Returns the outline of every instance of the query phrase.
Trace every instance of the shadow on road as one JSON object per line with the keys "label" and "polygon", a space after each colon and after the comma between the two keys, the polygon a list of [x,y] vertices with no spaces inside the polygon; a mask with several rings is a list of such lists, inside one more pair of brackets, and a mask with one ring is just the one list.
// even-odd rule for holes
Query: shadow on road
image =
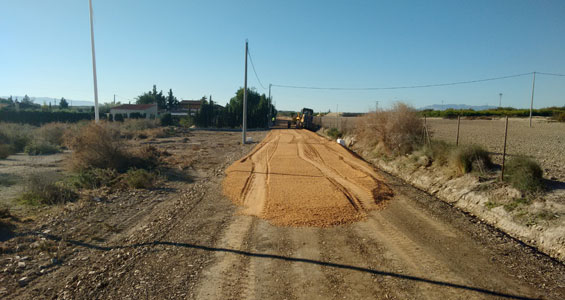
{"label": "shadow on road", "polygon": [[[349,265],[321,261],[304,258],[298,258],[272,254],[258,253],[226,248],[212,247],[194,244],[163,241],[156,241],[129,245],[107,246],[101,246],[76,240],[66,240],[65,242],[78,246],[101,251],[109,251],[115,249],[120,249],[135,248],[160,245],[180,247],[215,252],[221,252],[252,257],[269,259],[282,260],[291,262],[312,264],[327,267],[367,273],[375,275],[392,277],[400,279],[426,283],[434,285],[472,291],[488,295],[512,299],[540,299],[516,295],[509,294],[476,287],[436,280],[384,271]],[[28,232],[17,235],[22,236],[33,235],[56,241],[60,241],[61,237],[54,235],[37,232]]]}

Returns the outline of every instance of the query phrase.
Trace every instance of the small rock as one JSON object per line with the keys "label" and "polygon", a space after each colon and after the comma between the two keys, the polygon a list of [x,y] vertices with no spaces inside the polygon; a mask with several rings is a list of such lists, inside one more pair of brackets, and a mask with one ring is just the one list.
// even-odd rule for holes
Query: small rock
{"label": "small rock", "polygon": [[27,285],[27,284],[29,281],[28,277],[23,277],[18,280],[18,284],[22,287],[26,285]]}
{"label": "small rock", "polygon": [[25,268],[26,264],[25,262],[18,262],[18,265],[16,265],[20,268]]}

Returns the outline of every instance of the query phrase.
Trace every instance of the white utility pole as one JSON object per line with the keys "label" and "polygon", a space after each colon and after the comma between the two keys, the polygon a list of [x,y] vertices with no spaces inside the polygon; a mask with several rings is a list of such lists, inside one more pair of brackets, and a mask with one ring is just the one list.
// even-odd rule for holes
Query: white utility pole
{"label": "white utility pole", "polygon": [[247,119],[247,69],[248,49],[248,42],[246,39],[245,48],[245,65],[244,84],[244,88],[243,109],[243,115],[242,134],[242,144],[245,144],[246,142]]}
{"label": "white utility pole", "polygon": [[271,115],[272,111],[271,94],[271,90],[272,84],[269,84],[269,88],[268,107],[269,111],[268,112],[268,119],[267,126],[269,129],[270,125],[268,124],[270,124],[272,117]]}
{"label": "white utility pole", "polygon": [[535,82],[535,78],[536,72],[533,72],[533,81],[532,86],[531,103],[530,109],[529,122],[529,126],[531,129],[532,125],[532,118],[533,104],[534,98]]}
{"label": "white utility pole", "polygon": [[499,107],[503,107],[501,105],[501,101],[503,93],[499,93]]}
{"label": "white utility pole", "polygon": [[95,101],[95,121],[99,123],[98,95],[97,80],[96,68],[95,49],[94,38],[93,19],[93,15],[92,0],[89,0],[90,16],[91,39],[92,56],[93,68],[94,93]]}

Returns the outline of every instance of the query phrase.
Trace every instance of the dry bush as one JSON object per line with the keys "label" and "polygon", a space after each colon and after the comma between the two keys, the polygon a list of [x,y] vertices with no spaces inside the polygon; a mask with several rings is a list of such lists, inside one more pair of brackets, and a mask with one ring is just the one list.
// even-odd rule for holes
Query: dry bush
{"label": "dry bush", "polygon": [[22,152],[28,143],[32,140],[32,136],[34,131],[36,127],[29,125],[25,125],[13,123],[0,123],[0,144],[9,145],[12,153]]}
{"label": "dry bush", "polygon": [[12,149],[9,144],[4,144],[0,143],[0,159],[5,159],[10,155],[12,154]]}
{"label": "dry bush", "polygon": [[155,174],[142,169],[130,169],[125,175],[125,181],[127,185],[131,188],[140,189],[146,189],[151,188],[155,185],[157,178]]}
{"label": "dry bush", "polygon": [[471,145],[467,146],[462,146],[455,149],[451,153],[451,163],[457,171],[458,173],[462,174],[469,173],[473,171],[476,171],[480,173],[484,173],[491,169],[493,165],[488,152],[482,147],[478,145]]}
{"label": "dry bush", "polygon": [[120,132],[110,123],[102,122],[99,124],[91,123],[82,129],[78,134],[67,136],[66,141],[67,146],[73,150],[71,161],[71,168],[76,171],[95,169],[112,169],[121,173],[126,171],[131,168],[148,169],[154,169],[161,163],[160,159],[161,153],[155,148],[151,146],[143,147],[134,151],[129,151],[121,138]]}
{"label": "dry bush", "polygon": [[24,148],[24,152],[29,155],[44,155],[51,154],[60,153],[61,151],[60,147],[52,144],[45,141],[39,141],[37,142],[35,141],[30,143]]}
{"label": "dry bush", "polygon": [[537,192],[543,190],[544,186],[543,177],[543,171],[540,165],[534,160],[524,156],[518,156],[516,157],[512,157],[508,162],[506,166],[505,179],[509,181],[512,186],[523,192]]}
{"label": "dry bush", "polygon": [[19,201],[28,205],[49,205],[60,204],[75,200],[78,196],[74,191],[64,184],[64,182],[58,181],[55,178],[52,174],[44,174],[31,174],[26,182],[25,191],[20,197]]}
{"label": "dry bush", "polygon": [[72,157],[70,163],[73,170],[77,171],[95,168],[108,169],[114,169],[121,172],[126,171],[130,165],[129,156],[124,146],[119,137],[120,133],[103,123],[97,124],[93,122],[83,128],[80,132],[65,136],[65,142],[68,148],[73,150]]}
{"label": "dry bush", "polygon": [[64,137],[66,130],[70,128],[70,125],[65,123],[54,122],[52,123],[48,123],[42,126],[34,132],[37,140],[38,139],[48,143],[52,145],[58,146],[62,146],[64,143]]}
{"label": "dry bush", "polygon": [[390,154],[405,154],[411,152],[421,144],[423,128],[423,124],[417,111],[413,108],[403,103],[399,102],[394,104],[393,109],[374,112],[368,114],[361,118],[357,124],[356,131],[359,140],[371,146],[378,146]]}

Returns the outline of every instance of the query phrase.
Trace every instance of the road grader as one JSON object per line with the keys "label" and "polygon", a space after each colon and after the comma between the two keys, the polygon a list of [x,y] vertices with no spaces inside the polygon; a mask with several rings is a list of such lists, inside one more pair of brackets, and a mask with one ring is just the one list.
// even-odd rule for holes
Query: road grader
{"label": "road grader", "polygon": [[300,129],[302,128],[311,130],[315,131],[316,130],[316,126],[313,121],[313,117],[314,113],[312,109],[307,108],[303,108],[300,113],[298,113],[295,119],[296,128]]}

